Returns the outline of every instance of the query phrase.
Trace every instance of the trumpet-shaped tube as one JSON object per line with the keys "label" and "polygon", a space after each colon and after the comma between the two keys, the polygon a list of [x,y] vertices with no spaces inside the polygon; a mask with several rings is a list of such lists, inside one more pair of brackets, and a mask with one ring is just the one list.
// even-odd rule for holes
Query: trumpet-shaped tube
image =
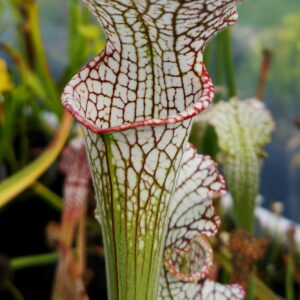
{"label": "trumpet-shaped tube", "polygon": [[[203,64],[202,51],[207,40],[219,30],[234,23],[237,19],[236,1],[230,0],[167,0],[86,0],[84,1],[98,18],[106,32],[107,44],[104,51],[86,65],[70,82],[64,90],[62,101],[65,107],[83,126],[90,166],[97,198],[97,215],[100,219],[104,241],[110,299],[147,300],[154,300],[158,298],[159,282],[170,218],[172,214],[172,203],[177,190],[177,183],[182,167],[182,158],[187,147],[187,140],[190,130],[192,117],[201,112],[212,100],[214,91],[210,78]],[[198,249],[211,251],[204,239],[197,238]],[[176,263],[168,270],[176,270]],[[210,261],[210,255],[206,255],[207,261]],[[195,257],[200,257],[195,250]]]}

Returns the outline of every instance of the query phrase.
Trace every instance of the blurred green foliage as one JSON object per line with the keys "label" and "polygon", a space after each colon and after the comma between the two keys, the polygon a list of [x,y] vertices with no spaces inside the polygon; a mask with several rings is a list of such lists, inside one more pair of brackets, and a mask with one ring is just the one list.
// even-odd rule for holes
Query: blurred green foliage
{"label": "blurred green foliage", "polygon": [[12,38],[0,41],[0,51],[1,55],[9,65],[9,69],[11,80],[16,87],[10,92],[4,92],[1,97],[0,110],[1,115],[0,132],[1,145],[0,154],[0,162],[1,168],[0,179],[9,175],[23,167],[35,157],[29,150],[32,146],[30,136],[36,135],[39,130],[48,136],[47,141],[54,133],[54,129],[49,120],[60,120],[63,110],[60,101],[61,90],[70,79],[83,65],[88,59],[100,51],[104,45],[104,39],[100,27],[91,23],[89,14],[84,6],[77,0],[70,0],[69,11],[68,39],[67,43],[69,51],[67,66],[59,78],[54,78],[42,34],[39,17],[40,9],[38,2],[30,0],[22,1],[0,1],[1,14],[0,25],[1,30],[0,37],[8,32],[12,36],[18,36],[16,44]]}
{"label": "blurred green foliage", "polygon": [[266,33],[274,37],[274,47],[275,57],[271,79],[274,83],[274,94],[280,95],[282,101],[287,102],[286,109],[289,109],[288,113],[291,114],[297,110],[297,106],[300,93],[300,37],[300,13],[298,14],[290,14],[284,17],[281,27],[274,31],[271,30]]}
{"label": "blurred green foliage", "polygon": [[300,88],[298,83],[300,82],[300,48],[299,44],[300,28],[300,1],[296,0],[283,1],[275,0],[254,0],[250,1],[244,1],[240,6],[239,12],[240,16],[238,25],[236,28],[235,41],[237,45],[236,50],[236,74],[243,74],[243,76],[237,76],[239,91],[242,96],[250,96],[256,83],[256,76],[260,63],[263,49],[267,49],[271,51],[273,56],[272,66],[269,81],[266,92],[268,102],[275,116],[293,118],[295,114],[300,113],[298,102],[300,95]]}
{"label": "blurred green foliage", "polygon": [[251,24],[254,28],[261,29],[267,27],[278,26],[280,23],[283,15],[286,15],[294,11],[300,11],[300,2],[297,0],[289,0],[285,1],[279,0],[246,0],[240,4],[239,13],[240,16],[239,21],[239,25]]}

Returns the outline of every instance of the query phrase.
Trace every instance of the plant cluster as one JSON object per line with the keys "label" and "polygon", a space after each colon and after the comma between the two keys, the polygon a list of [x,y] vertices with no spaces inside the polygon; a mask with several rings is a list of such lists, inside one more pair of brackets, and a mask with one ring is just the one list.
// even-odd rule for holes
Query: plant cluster
{"label": "plant cluster", "polygon": [[[178,300],[205,299],[277,299],[273,283],[282,279],[282,274],[275,274],[271,268],[285,261],[285,293],[288,299],[294,299],[294,285],[297,281],[298,258],[294,235],[290,232],[287,246],[282,246],[279,236],[272,240],[256,237],[255,218],[262,163],[266,156],[264,149],[274,128],[273,118],[262,102],[268,63],[263,63],[259,88],[255,98],[243,101],[237,98],[230,26],[237,22],[237,0],[158,0],[84,0],[86,7],[76,0],[69,0],[69,63],[59,79],[53,76],[40,32],[38,3],[32,0],[1,3],[1,13],[7,12],[17,20],[18,47],[0,42],[0,49],[4,56],[0,61],[0,179],[0,215],[19,201],[44,200],[51,210],[62,212],[61,222],[48,222],[46,232],[49,253],[0,260],[0,289],[19,299],[26,299],[13,283],[12,271],[57,263],[52,290],[47,296],[57,300],[98,299],[104,295],[90,287],[101,283],[93,259],[105,260],[108,299]],[[100,27],[93,22],[88,9],[94,14],[105,31],[106,41]],[[210,71],[215,76],[215,88],[209,75]],[[230,202],[230,214],[226,210],[226,198]],[[224,77],[228,85],[221,87]],[[92,59],[82,68],[87,59]],[[61,89],[63,107],[60,102]]]}

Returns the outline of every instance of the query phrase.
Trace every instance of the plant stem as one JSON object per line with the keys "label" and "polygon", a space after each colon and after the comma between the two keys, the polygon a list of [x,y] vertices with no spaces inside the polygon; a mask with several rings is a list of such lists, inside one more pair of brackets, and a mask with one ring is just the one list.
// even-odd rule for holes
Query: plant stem
{"label": "plant stem", "polygon": [[67,111],[64,115],[63,120],[61,126],[52,142],[46,150],[36,159],[21,170],[5,180],[0,184],[0,207],[4,206],[11,200],[24,190],[33,184],[53,162],[57,157],[60,153],[67,139],[72,128],[73,122],[73,118]]}
{"label": "plant stem", "polygon": [[204,136],[203,137],[201,153],[209,155],[215,160],[217,156],[218,148],[218,142],[217,135],[213,126],[209,124],[208,124],[205,130]]}
{"label": "plant stem", "polygon": [[264,50],[263,53],[263,59],[262,61],[260,75],[257,88],[256,94],[256,98],[262,101],[264,96],[264,93],[265,91],[271,65],[272,59],[272,55],[271,51],[267,50]]}
{"label": "plant stem", "polygon": [[[24,256],[16,257],[11,259],[10,262],[11,268],[15,271],[27,268],[42,266],[50,264],[55,263],[58,261],[59,257],[59,253],[57,252],[53,252],[49,253],[39,254]],[[103,256],[102,252],[96,250],[92,248],[88,248],[86,253],[92,255],[96,254],[102,256]],[[77,252],[80,250],[75,248],[74,247],[73,251]]]}
{"label": "plant stem", "polygon": [[55,83],[50,72],[42,38],[40,30],[39,19],[39,11],[37,3],[30,2],[26,4],[26,8],[28,15],[28,19],[29,31],[31,36],[32,44],[34,48],[34,52],[36,57],[36,65],[38,73],[43,81],[44,87],[46,89],[49,99],[49,103],[54,111],[58,116],[62,116],[62,108],[59,102],[60,97],[58,92],[56,88],[56,84]]}
{"label": "plant stem", "polygon": [[11,261],[11,265],[14,270],[17,270],[29,267],[40,266],[56,262],[58,258],[58,253],[54,252],[55,253],[40,254],[36,255],[26,256],[14,258]]}
{"label": "plant stem", "polygon": [[286,295],[286,299],[289,300],[295,300],[294,287],[293,272],[294,274],[294,260],[292,252],[294,251],[291,251],[288,256],[288,260],[286,264],[286,276],[285,281]]}
{"label": "plant stem", "polygon": [[79,26],[84,24],[84,9],[79,1],[75,0],[70,0],[69,3],[70,7],[69,14],[69,33],[68,38],[69,36],[68,47],[69,47],[70,73],[73,74],[79,69],[77,68],[81,68],[83,63],[86,58],[85,56],[87,43],[86,39],[79,34],[78,30]]}
{"label": "plant stem", "polygon": [[231,30],[232,29],[228,28],[222,32],[223,47],[225,54],[225,60],[224,58],[226,76],[227,82],[228,94],[229,98],[235,97],[237,94],[236,90],[236,86],[234,72],[234,61],[233,54],[232,39]]}
{"label": "plant stem", "polygon": [[[216,56],[215,75],[215,83],[216,87],[220,89],[222,85],[222,75],[224,70],[223,69],[223,65],[222,65],[224,58],[224,48],[223,50],[224,44],[223,39],[224,32],[222,32],[218,37],[215,43],[216,45]],[[216,103],[221,99],[222,95],[221,91],[217,91],[215,95],[214,101]]]}
{"label": "plant stem", "polygon": [[12,282],[8,281],[6,285],[6,286],[10,293],[13,297],[16,300],[25,300],[25,299],[21,293],[17,288]]}
{"label": "plant stem", "polygon": [[34,49],[30,32],[30,28],[28,22],[28,13],[27,4],[21,3],[23,4],[14,4],[16,5],[16,9],[18,9],[22,18],[22,24],[21,22],[19,31],[21,34],[24,46],[24,49],[26,54],[27,62],[31,70],[34,70],[35,62],[34,60],[35,56]]}
{"label": "plant stem", "polygon": [[212,42],[210,42],[206,45],[204,53],[204,63],[209,73],[210,73],[211,69],[211,64],[212,48]]}
{"label": "plant stem", "polygon": [[[109,300],[157,300],[159,285],[159,277],[163,260],[163,256],[167,227],[167,218],[170,200],[173,195],[176,177],[180,165],[173,162],[181,156],[183,150],[180,146],[169,158],[170,162],[165,166],[162,162],[152,167],[153,159],[149,154],[142,151],[142,147],[148,146],[152,148],[156,146],[151,138],[144,139],[146,129],[141,128],[108,134],[96,134],[83,127],[97,199],[97,212],[101,220],[102,235],[104,244]],[[154,136],[156,131],[163,132],[165,127],[147,127],[148,136]],[[126,143],[125,139],[131,140],[134,136],[136,143]],[[157,174],[162,174],[159,172],[165,172],[161,179]],[[161,140],[168,135],[162,134]]]}
{"label": "plant stem", "polygon": [[[64,206],[64,203],[62,198],[56,194],[51,190],[40,182],[35,182],[32,186],[33,191],[37,194],[44,200],[54,209],[58,211],[62,211]],[[89,217],[86,221],[87,227],[94,230],[94,231],[98,233],[100,228],[99,224],[94,219],[90,218]]]}
{"label": "plant stem", "polygon": [[60,211],[62,210],[64,205],[63,203],[63,199],[60,197],[47,187],[41,183],[39,182],[35,182],[32,186],[33,191],[40,196],[44,200],[54,209],[58,211]]}
{"label": "plant stem", "polygon": [[250,275],[249,273],[248,284],[247,289],[246,300],[250,300],[254,299],[254,276],[253,271]]}

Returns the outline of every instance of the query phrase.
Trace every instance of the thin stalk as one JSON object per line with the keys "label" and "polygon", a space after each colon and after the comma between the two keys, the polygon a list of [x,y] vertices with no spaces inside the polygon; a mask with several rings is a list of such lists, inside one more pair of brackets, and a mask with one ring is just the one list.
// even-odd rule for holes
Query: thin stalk
{"label": "thin stalk", "polygon": [[233,55],[232,38],[231,29],[227,27],[222,33],[223,47],[225,55],[224,63],[225,65],[226,78],[227,82],[228,94],[229,98],[235,97],[237,94],[236,84],[235,80],[234,69],[234,60]]}
{"label": "thin stalk", "polygon": [[253,282],[254,288],[253,286],[254,294],[259,300],[279,300],[279,298],[264,282],[260,280],[257,276],[253,275]]}
{"label": "thin stalk", "polygon": [[23,5],[19,3],[16,1],[6,1],[8,4],[10,8],[10,12],[12,19],[17,21],[18,25],[17,26],[16,34],[18,35],[17,41],[18,39],[18,48],[23,50],[22,51],[26,54],[22,56],[26,59],[26,63],[32,70],[34,67],[34,59],[32,43],[28,29],[28,21],[27,23],[28,17],[26,11],[28,10],[24,9],[24,3]]}
{"label": "thin stalk", "polygon": [[[36,96],[42,99],[49,110],[55,111],[55,103],[59,98],[57,93],[55,100],[50,97],[47,89],[45,86],[45,80],[35,72],[30,69],[21,53],[17,51],[10,46],[6,44],[0,43],[0,50],[2,50],[13,60],[15,64],[18,68],[20,73],[22,76],[22,81],[34,92]],[[33,103],[30,104],[34,105]]]}
{"label": "thin stalk", "polygon": [[[59,253],[57,252],[50,252],[52,253],[39,254],[24,256],[22,256],[11,259],[10,264],[12,269],[15,271],[27,268],[42,266],[50,264],[55,263],[58,261],[59,257]],[[102,253],[91,248],[87,249],[87,255],[92,255],[96,254],[101,256],[103,255]],[[73,248],[75,249],[72,249],[76,252],[80,251],[80,249]]]}
{"label": "thin stalk", "polygon": [[12,144],[7,144],[7,153],[4,155],[9,163],[9,165],[11,169],[12,172],[17,172],[18,168],[18,163],[15,152],[15,149]]}
{"label": "thin stalk", "polygon": [[223,66],[224,54],[223,43],[224,45],[223,39],[224,39],[223,35],[226,33],[222,32],[218,37],[215,44],[216,44],[216,56],[215,75],[215,84],[218,89],[219,87],[219,91],[216,92],[214,100],[215,102],[216,103],[221,100],[222,96],[220,89],[222,85],[222,76],[224,71]]}
{"label": "thin stalk", "polygon": [[254,294],[254,274],[253,273],[249,274],[249,276],[247,290],[246,296],[245,300],[250,300],[254,299],[255,295]]}
{"label": "thin stalk", "polygon": [[22,24],[21,22],[19,31],[23,41],[24,47],[25,53],[26,51],[26,56],[28,64],[31,70],[34,70],[34,64],[35,66],[34,57],[35,57],[34,48],[32,42],[31,34],[30,33],[28,23],[28,10],[25,8],[27,7],[26,3],[24,4],[18,4],[17,6],[22,17]]}
{"label": "thin stalk", "polygon": [[14,258],[11,261],[11,267],[15,270],[23,269],[25,268],[32,267],[41,266],[53,263],[57,261],[58,259],[58,253],[54,252],[54,253],[41,254],[35,255],[26,256]]}
{"label": "thin stalk", "polygon": [[[282,239],[280,234],[278,228],[277,228],[274,236],[272,240],[273,241],[271,249],[271,252],[269,256],[269,261],[274,263],[280,259],[282,244]],[[276,224],[280,224],[279,223],[281,216],[279,216],[281,215],[277,216],[278,223]]]}
{"label": "thin stalk", "polygon": [[20,109],[18,100],[15,95],[16,93],[12,92],[12,95],[6,99],[0,100],[0,103],[2,100],[2,123],[0,129],[0,138],[1,142],[0,153],[0,161],[5,158],[6,158],[9,163],[10,170],[14,172],[14,171],[18,170],[18,164],[16,159],[15,148],[13,145],[16,134],[16,120],[20,113]]}
{"label": "thin stalk", "polygon": [[285,280],[286,298],[288,300],[295,300],[294,285],[294,281],[293,277],[294,271],[294,258],[292,253],[290,253],[288,257],[288,260],[286,264],[286,273]]}
{"label": "thin stalk", "polygon": [[12,60],[15,64],[19,71],[22,78],[22,81],[28,85],[36,95],[44,100],[47,100],[47,94],[44,90],[43,86],[41,82],[34,72],[30,70],[30,69],[21,53],[17,51],[10,46],[6,44],[4,44],[0,42],[0,50],[4,51]]}
{"label": "thin stalk", "polygon": [[62,108],[59,102],[60,97],[58,91],[56,90],[56,86],[51,74],[48,64],[41,33],[40,31],[39,18],[39,14],[38,5],[35,3],[27,3],[28,17],[28,24],[30,29],[30,33],[34,50],[36,57],[36,64],[37,70],[43,81],[50,101],[51,101],[52,107],[54,112],[61,116],[62,112]]}
{"label": "thin stalk", "polygon": [[21,117],[20,124],[21,122],[20,135],[20,153],[19,151],[20,160],[19,158],[20,164],[20,168],[24,167],[28,161],[29,146],[29,142],[27,134],[28,130],[27,125],[27,121],[25,116],[23,114]]}
{"label": "thin stalk", "polygon": [[272,55],[271,51],[267,50],[264,50],[263,53],[263,59],[262,61],[260,74],[257,88],[256,93],[256,98],[262,101],[264,96],[265,88],[266,90],[266,85],[268,80],[269,74],[270,69],[272,60]]}
{"label": "thin stalk", "polygon": [[67,111],[64,115],[61,126],[52,142],[44,152],[36,159],[21,170],[5,180],[0,184],[0,207],[5,205],[20,193],[33,184],[49,167],[59,155],[69,135],[72,128],[73,122],[73,118]]}
{"label": "thin stalk", "polygon": [[205,132],[202,143],[202,149],[201,153],[209,155],[214,159],[216,159],[218,151],[218,140],[216,132],[213,126],[209,124],[208,124],[205,130]]}
{"label": "thin stalk", "polygon": [[202,134],[200,134],[200,131],[201,129],[198,122],[196,121],[194,121],[189,138],[189,142],[193,144],[196,148],[198,153],[200,153],[202,147],[203,139]]}
{"label": "thin stalk", "polygon": [[[32,185],[32,189],[36,194],[40,196],[42,200],[46,201],[47,205],[48,204],[54,209],[58,211],[62,211],[64,206],[64,203],[62,198],[56,194],[51,190],[40,182],[37,182]],[[94,231],[98,233],[99,231],[99,224],[94,220],[90,218],[89,217],[86,221],[87,227],[94,230]]]}
{"label": "thin stalk", "polygon": [[70,73],[73,74],[83,65],[87,55],[87,49],[89,42],[83,36],[79,34],[78,30],[79,26],[81,26],[89,23],[90,17],[88,10],[81,5],[77,0],[70,0],[69,21],[69,35],[68,33],[69,41],[68,39],[69,55]]}
{"label": "thin stalk", "polygon": [[25,300],[25,299],[21,293],[17,288],[12,282],[8,281],[6,285],[7,289],[13,297],[16,300]]}
{"label": "thin stalk", "polygon": [[212,42],[210,42],[210,44],[209,42],[205,48],[204,55],[204,63],[209,73],[210,73],[211,69],[211,65],[212,49],[213,51],[212,46]]}
{"label": "thin stalk", "polygon": [[32,185],[32,190],[51,206],[54,209],[58,211],[62,211],[63,207],[63,199],[47,187],[39,182],[37,182]]}

